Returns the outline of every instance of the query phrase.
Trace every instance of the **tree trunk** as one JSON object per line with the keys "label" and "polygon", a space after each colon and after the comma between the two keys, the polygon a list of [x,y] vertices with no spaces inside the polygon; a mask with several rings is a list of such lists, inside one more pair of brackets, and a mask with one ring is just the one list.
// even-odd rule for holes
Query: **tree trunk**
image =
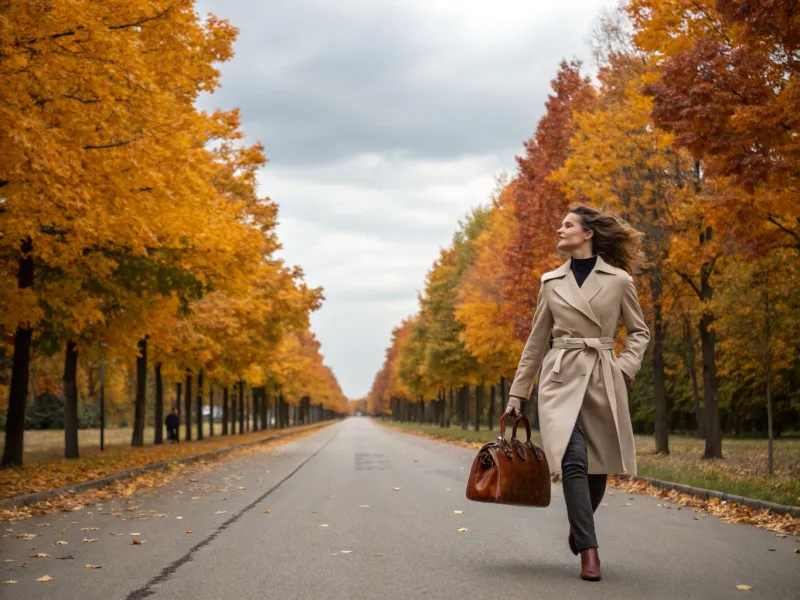
{"label": "tree trunk", "polygon": [[[14,338],[14,349],[6,425],[6,434],[4,451],[0,468],[23,465],[24,432],[25,428],[25,413],[28,392],[32,328],[19,325],[16,330]],[[19,267],[17,277],[19,290],[32,288],[34,281],[34,270],[32,254],[33,248],[31,238],[26,238],[21,245],[22,256],[19,261]]]}
{"label": "tree trunk", "polygon": [[691,325],[687,319],[684,323],[684,339],[687,351],[686,360],[686,368],[692,385],[693,401],[696,417],[697,424],[696,439],[705,439],[705,419],[703,410],[701,404],[697,376],[697,372],[695,366],[695,343],[691,333]]}
{"label": "tree trunk", "polygon": [[187,374],[186,374],[184,395],[185,417],[185,441],[192,441],[191,401],[192,399],[191,387],[192,379],[190,370],[187,369]]}
{"label": "tree trunk", "polygon": [[155,400],[154,445],[163,444],[164,415],[163,406],[163,384],[161,371],[163,365],[159,362],[155,364]]}
{"label": "tree trunk", "polygon": [[64,433],[65,437],[64,452],[64,458],[79,458],[78,427],[78,403],[76,379],[78,358],[77,345],[74,341],[68,341],[66,346],[65,363],[63,378],[64,414]]}
{"label": "tree trunk", "polygon": [[230,416],[229,415],[229,389],[227,385],[223,389],[223,395],[222,418],[222,435],[228,435],[228,428]]}
{"label": "tree trunk", "polygon": [[493,430],[494,422],[494,417],[496,409],[496,386],[493,384],[490,389],[490,404],[488,416],[488,427],[491,432]]}
{"label": "tree trunk", "polygon": [[196,409],[197,415],[196,419],[197,435],[197,440],[203,440],[203,369],[201,368],[198,373],[197,382]]}
{"label": "tree trunk", "polygon": [[236,435],[236,389],[234,386],[233,390],[233,394],[231,396],[231,435]]}
{"label": "tree trunk", "polygon": [[483,386],[484,385],[480,384],[476,385],[475,396],[475,405],[476,409],[474,423],[474,428],[477,433],[480,429],[480,419],[482,411],[482,402]]}
{"label": "tree trunk", "polygon": [[774,439],[773,426],[773,412],[771,391],[772,365],[770,330],[770,315],[769,294],[765,284],[764,295],[764,313],[765,347],[766,387],[767,411],[768,447],[767,466],[768,474],[773,475],[773,443]]}
{"label": "tree trunk", "polygon": [[699,324],[702,351],[703,371],[703,394],[705,409],[705,421],[706,433],[704,458],[722,458],[721,432],[717,396],[717,387],[715,353],[715,332],[710,328],[714,318],[706,313],[701,319]]}
{"label": "tree trunk", "polygon": [[653,351],[652,360],[653,368],[655,445],[655,453],[669,454],[669,430],[665,373],[665,364],[663,354],[663,347],[665,335],[665,328],[662,316],[662,301],[663,285],[661,271],[657,268],[650,278],[651,293],[653,301],[654,311],[653,338]]}
{"label": "tree trunk", "polygon": [[214,437],[214,387],[213,383],[209,383],[209,406],[210,410],[209,415],[209,437]]}
{"label": "tree trunk", "polygon": [[262,387],[261,392],[261,422],[262,430],[265,431],[268,429],[268,397],[266,387]]}
{"label": "tree trunk", "polygon": [[238,406],[239,426],[239,430],[238,432],[240,435],[244,433],[244,417],[245,419],[244,410],[244,384],[241,379],[238,383]]}
{"label": "tree trunk", "polygon": [[144,427],[145,421],[146,399],[147,361],[147,336],[138,342],[139,353],[136,363],[136,395],[134,409],[134,416],[131,446],[139,447],[144,445]]}

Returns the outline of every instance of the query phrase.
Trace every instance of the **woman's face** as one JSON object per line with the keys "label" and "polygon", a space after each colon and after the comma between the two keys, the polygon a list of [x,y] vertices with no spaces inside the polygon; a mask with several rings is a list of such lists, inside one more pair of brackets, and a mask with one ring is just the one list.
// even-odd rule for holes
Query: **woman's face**
{"label": "woman's face", "polygon": [[557,231],[558,238],[557,249],[562,252],[571,254],[593,237],[592,232],[583,228],[580,216],[574,213],[569,213],[564,219],[561,226]]}

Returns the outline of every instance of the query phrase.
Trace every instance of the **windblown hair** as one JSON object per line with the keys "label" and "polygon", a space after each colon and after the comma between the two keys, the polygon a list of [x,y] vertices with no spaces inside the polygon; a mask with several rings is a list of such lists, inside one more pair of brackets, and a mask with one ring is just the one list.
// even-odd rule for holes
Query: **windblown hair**
{"label": "windblown hair", "polygon": [[592,243],[593,254],[601,255],[606,262],[627,272],[632,275],[635,269],[640,269],[646,266],[646,262],[642,246],[643,233],[637,230],[621,218],[612,212],[602,211],[586,206],[576,206],[569,211],[578,215],[584,228],[593,232]]}

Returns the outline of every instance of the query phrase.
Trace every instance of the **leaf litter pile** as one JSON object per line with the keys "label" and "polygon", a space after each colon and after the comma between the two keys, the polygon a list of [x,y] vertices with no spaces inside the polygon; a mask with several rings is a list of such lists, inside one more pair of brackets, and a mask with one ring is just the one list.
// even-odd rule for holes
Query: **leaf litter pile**
{"label": "leaf litter pile", "polygon": [[[97,465],[97,457],[55,461],[51,463],[36,464],[0,471],[0,489],[5,497],[69,486],[83,481],[105,477],[113,473],[186,455],[190,455],[231,445],[264,438],[264,432],[227,438],[217,437],[211,439],[224,441],[214,445],[203,442],[174,444],[110,451],[108,457],[103,457],[102,467],[87,469],[87,464]],[[26,506],[19,506],[12,510],[0,509],[0,523],[6,523],[40,515],[77,511],[89,506],[120,498],[125,499],[140,491],[154,489],[170,483],[177,476],[189,473],[208,471],[225,461],[260,452],[270,452],[274,447],[311,434],[321,425],[300,428],[288,436],[211,457],[205,457],[188,463],[168,465],[164,468],[145,472],[117,481],[106,487],[46,500]]]}

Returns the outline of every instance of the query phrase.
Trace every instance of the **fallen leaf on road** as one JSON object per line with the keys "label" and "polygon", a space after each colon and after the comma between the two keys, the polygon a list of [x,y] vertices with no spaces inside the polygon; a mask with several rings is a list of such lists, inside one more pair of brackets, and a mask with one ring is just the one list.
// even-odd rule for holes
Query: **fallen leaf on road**
{"label": "fallen leaf on road", "polygon": [[140,540],[134,538],[131,545],[141,545],[145,543],[145,541],[144,540],[140,541]]}
{"label": "fallen leaf on road", "polygon": [[32,554],[31,557],[40,558],[50,557],[50,555],[45,553],[35,553],[37,554]]}
{"label": "fallen leaf on road", "polygon": [[193,530],[188,530],[187,529],[186,534],[193,534]]}
{"label": "fallen leaf on road", "polygon": [[413,462],[417,463],[421,462],[417,459],[414,459]]}
{"label": "fallen leaf on road", "polygon": [[42,577],[37,579],[38,582],[47,582],[52,580],[54,578],[50,577],[52,576],[46,575]]}
{"label": "fallen leaf on road", "polygon": [[271,512],[271,510],[270,509],[266,509],[264,512],[264,514],[270,514]]}
{"label": "fallen leaf on road", "polygon": [[191,497],[191,500],[198,500],[201,498],[198,496],[193,496],[195,497]]}
{"label": "fallen leaf on road", "polygon": [[100,565],[95,565],[89,564],[87,563],[84,568],[89,569],[100,569],[103,567]]}
{"label": "fallen leaf on road", "polygon": [[43,523],[41,524],[37,524],[33,526],[40,527],[48,527],[51,525],[48,523]]}
{"label": "fallen leaf on road", "polygon": [[320,524],[319,527],[327,527],[330,525],[328,524]]}
{"label": "fallen leaf on road", "polygon": [[178,520],[181,520],[185,517],[181,516],[176,516],[177,521]]}
{"label": "fallen leaf on road", "polygon": [[122,536],[125,534],[120,533],[116,533],[112,532],[110,534],[114,536]]}
{"label": "fallen leaf on road", "polygon": [[454,514],[463,514],[463,511],[461,510],[453,510]]}
{"label": "fallen leaf on road", "polygon": [[359,505],[359,508],[368,508],[371,506],[369,505]]}
{"label": "fallen leaf on road", "polygon": [[794,553],[796,553],[800,554],[800,548],[795,548],[794,551]]}
{"label": "fallen leaf on road", "polygon": [[135,536],[139,536],[142,534],[138,532],[133,532],[135,533],[131,533],[128,535]]}
{"label": "fallen leaf on road", "polygon": [[608,505],[608,503],[603,503],[599,505],[602,507],[607,507]]}
{"label": "fallen leaf on road", "polygon": [[6,584],[15,584],[19,582],[16,580],[6,580],[1,583]]}
{"label": "fallen leaf on road", "polygon": [[56,542],[57,545],[66,545],[69,543],[66,541],[61,540]]}
{"label": "fallen leaf on road", "polygon": [[344,554],[352,553],[352,551],[348,550],[341,550],[343,551],[339,551]]}
{"label": "fallen leaf on road", "polygon": [[401,489],[398,487],[393,487],[394,492],[395,491],[399,491]]}
{"label": "fallen leaf on road", "polygon": [[82,528],[81,531],[96,531],[100,529],[99,527],[84,527],[86,528]]}
{"label": "fallen leaf on road", "polygon": [[218,515],[223,514],[227,514],[227,511],[217,511],[214,513]]}
{"label": "fallen leaf on road", "polygon": [[461,528],[457,531],[462,532],[467,532],[468,530],[468,528]]}
{"label": "fallen leaf on road", "polygon": [[239,485],[238,490],[244,490],[247,488],[244,486],[240,486]]}
{"label": "fallen leaf on road", "polygon": [[700,517],[696,516],[694,516],[693,519],[696,520],[700,520]]}
{"label": "fallen leaf on road", "polygon": [[657,507],[662,507],[664,506],[660,503],[657,503]]}
{"label": "fallen leaf on road", "polygon": [[747,585],[741,584],[740,584],[736,586],[736,589],[743,590],[748,590],[752,589],[752,587]]}
{"label": "fallen leaf on road", "polygon": [[99,539],[97,538],[90,538],[92,539],[86,538],[84,538],[80,541],[87,543],[91,543],[99,541]]}
{"label": "fallen leaf on road", "polygon": [[631,503],[626,503],[622,505],[620,505],[624,507],[625,506],[631,506]]}

